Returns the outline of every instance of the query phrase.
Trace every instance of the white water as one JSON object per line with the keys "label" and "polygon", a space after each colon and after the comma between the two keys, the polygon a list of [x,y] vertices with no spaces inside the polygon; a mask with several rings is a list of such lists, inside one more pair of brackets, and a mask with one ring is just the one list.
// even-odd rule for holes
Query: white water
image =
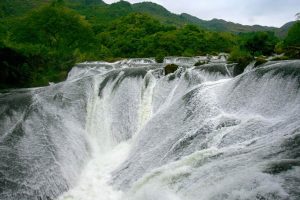
{"label": "white water", "polygon": [[68,192],[62,195],[59,199],[62,200],[118,200],[122,199],[123,193],[120,191],[115,191],[109,183],[111,177],[110,173],[118,166],[124,161],[127,156],[129,149],[129,142],[125,142],[119,144],[108,152],[103,154],[99,152],[99,155],[92,158],[86,166],[79,179],[75,187]]}
{"label": "white water", "polygon": [[112,64],[98,62],[81,64],[73,68],[66,82],[34,90],[14,91],[0,96],[1,105],[0,130],[5,133],[0,135],[0,185],[0,199],[6,200],[23,199],[47,200],[51,199],[68,200],[198,200],[236,199],[240,200],[257,199],[299,199],[300,162],[299,158],[300,112],[300,86],[299,77],[300,61],[291,61],[265,64],[261,69],[248,68],[244,74],[233,78],[223,60],[218,61],[216,56],[213,64],[192,68],[189,63],[200,58],[187,59],[183,58],[167,58],[168,62],[175,61],[183,66],[173,74],[163,76],[162,65],[156,64],[150,59],[137,59],[118,62]]}

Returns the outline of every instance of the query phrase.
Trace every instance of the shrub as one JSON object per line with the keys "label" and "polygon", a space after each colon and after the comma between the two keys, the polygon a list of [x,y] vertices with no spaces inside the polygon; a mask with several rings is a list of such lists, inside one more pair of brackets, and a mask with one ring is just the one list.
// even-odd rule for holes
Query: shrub
{"label": "shrub", "polygon": [[231,63],[237,63],[237,64],[234,68],[233,75],[236,76],[242,73],[246,67],[253,59],[253,58],[249,52],[241,50],[240,48],[234,48],[230,54],[228,61]]}
{"label": "shrub", "polygon": [[275,36],[274,32],[255,32],[251,33],[246,33],[244,37],[242,42],[243,44],[242,46],[254,56],[265,55],[271,55],[274,51],[275,45],[277,44],[278,40],[279,39]]}
{"label": "shrub", "polygon": [[158,54],[157,56],[156,54],[155,61],[158,63],[163,63],[164,59],[164,55],[162,54]]}
{"label": "shrub", "polygon": [[173,73],[178,69],[178,65],[174,64],[168,64],[170,65],[166,65],[164,69],[165,69],[165,75],[167,75]]}
{"label": "shrub", "polygon": [[284,46],[286,53],[287,56],[291,58],[294,58],[299,59],[300,57],[300,21],[298,21],[289,29],[288,34],[284,40]]}
{"label": "shrub", "polygon": [[284,40],[284,44],[286,47],[289,46],[300,47],[300,21],[297,22],[290,28],[286,37]]}

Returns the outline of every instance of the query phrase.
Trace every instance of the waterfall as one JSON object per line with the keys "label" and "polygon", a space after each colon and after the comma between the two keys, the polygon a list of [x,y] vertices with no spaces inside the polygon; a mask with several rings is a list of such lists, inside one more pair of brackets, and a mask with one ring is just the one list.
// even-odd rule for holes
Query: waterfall
{"label": "waterfall", "polygon": [[158,64],[152,59],[129,59],[113,63],[99,62],[89,62],[76,65],[71,71],[66,81],[46,87],[3,91],[0,95],[0,200],[7,200],[103,200],[144,200],[157,199],[166,200],[273,199],[299,199],[300,171],[300,60],[269,62],[257,67],[248,67],[243,74],[232,78],[231,67],[225,63],[223,57],[210,57],[211,63],[198,66],[192,66],[199,60],[210,60],[206,57],[182,58],[170,57],[165,59],[165,63],[176,63],[180,67],[172,74],[164,75],[163,64]]}

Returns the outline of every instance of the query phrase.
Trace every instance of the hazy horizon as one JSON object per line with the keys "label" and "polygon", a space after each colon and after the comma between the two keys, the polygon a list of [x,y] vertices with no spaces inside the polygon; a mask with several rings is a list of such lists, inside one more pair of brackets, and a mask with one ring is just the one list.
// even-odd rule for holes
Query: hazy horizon
{"label": "hazy horizon", "polygon": [[[280,27],[286,23],[292,21],[296,20],[295,14],[300,12],[300,0],[259,0],[245,1],[241,2],[240,0],[217,0],[213,1],[203,0],[202,1],[196,0],[190,0],[188,4],[186,0],[178,0],[175,2],[171,0],[152,0],[150,1],[159,4],[163,6],[170,11],[176,14],[187,13],[197,17],[204,20],[210,20],[214,18],[221,19],[228,21],[245,25],[258,25]],[[128,2],[133,3],[144,2],[144,0],[127,0]],[[120,0],[104,0],[104,2],[109,3],[117,2]]]}

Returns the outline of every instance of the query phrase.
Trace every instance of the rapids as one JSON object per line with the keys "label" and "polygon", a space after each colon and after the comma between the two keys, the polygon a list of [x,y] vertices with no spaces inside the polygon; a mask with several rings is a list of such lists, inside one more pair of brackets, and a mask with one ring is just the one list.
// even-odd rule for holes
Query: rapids
{"label": "rapids", "polygon": [[[70,72],[66,81],[45,87],[2,91],[0,95],[0,200],[155,200],[268,200],[300,200],[300,60],[269,62],[255,68],[252,62],[244,73],[236,77],[232,76],[233,66],[226,64],[225,56],[218,57],[205,57],[185,58],[167,57],[164,64],[158,64],[152,59],[129,59],[113,63],[99,62],[78,63]],[[167,63],[177,63],[180,67],[176,72],[165,76],[163,68]],[[199,60],[210,63],[196,67],[192,66]]]}

